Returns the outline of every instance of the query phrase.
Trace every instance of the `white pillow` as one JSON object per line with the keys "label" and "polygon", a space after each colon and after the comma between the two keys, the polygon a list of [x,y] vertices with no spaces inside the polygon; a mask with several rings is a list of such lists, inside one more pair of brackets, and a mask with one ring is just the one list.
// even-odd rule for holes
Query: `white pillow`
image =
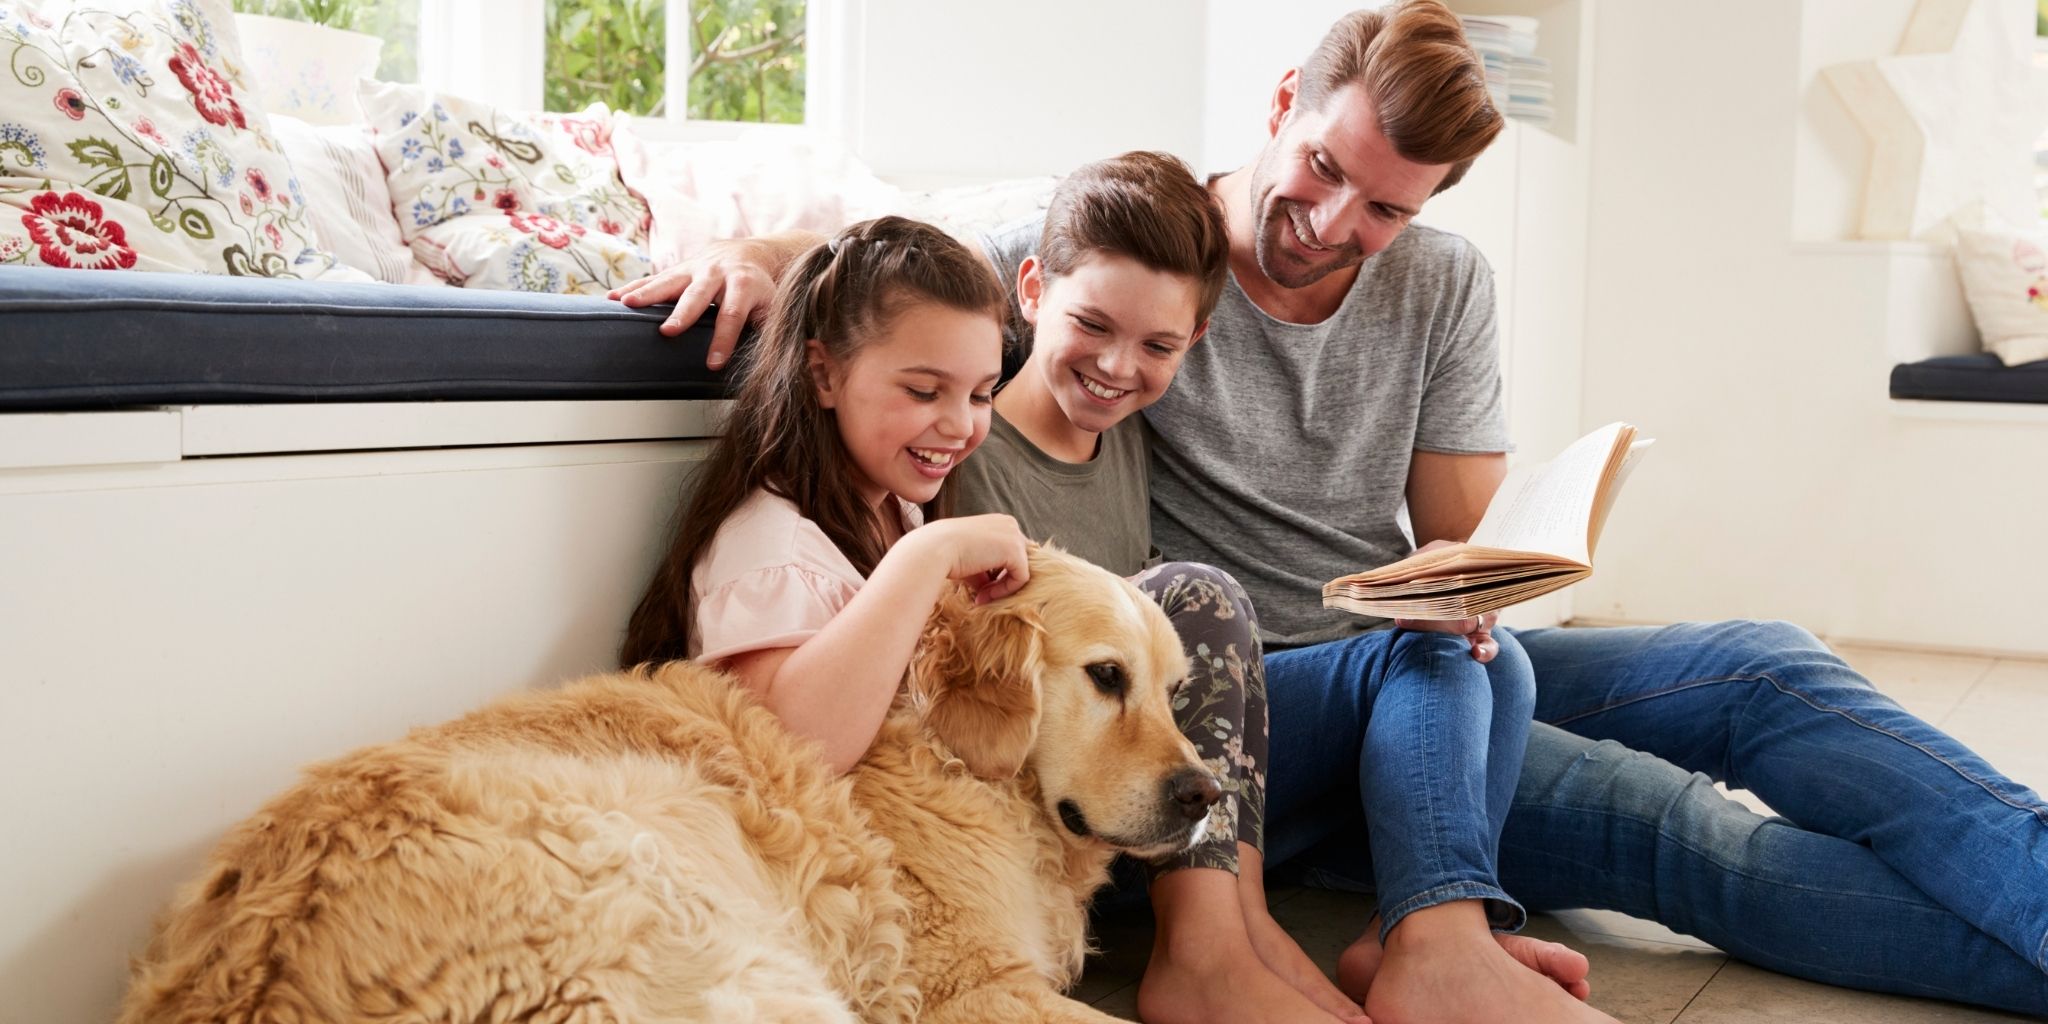
{"label": "white pillow", "polygon": [[319,245],[336,256],[341,263],[388,283],[438,285],[442,281],[415,259],[400,234],[383,170],[368,132],[362,125],[313,126],[294,117],[272,114],[273,127],[301,185],[312,200],[307,204]]}
{"label": "white pillow", "polygon": [[290,114],[311,124],[328,126],[361,122],[363,113],[355,95],[358,80],[375,76],[383,41],[375,36],[266,15],[239,13],[235,16],[246,72],[263,108],[272,114]]}
{"label": "white pillow", "polygon": [[1032,218],[1043,216],[1061,179],[1055,175],[1003,180],[980,185],[954,187],[928,192],[906,192],[887,212],[931,223],[957,237],[973,239],[978,233]]}
{"label": "white pillow", "polygon": [[2048,230],[2021,231],[2006,226],[1960,227],[1955,252],[1964,290],[1985,347],[2009,366],[2048,358]]}

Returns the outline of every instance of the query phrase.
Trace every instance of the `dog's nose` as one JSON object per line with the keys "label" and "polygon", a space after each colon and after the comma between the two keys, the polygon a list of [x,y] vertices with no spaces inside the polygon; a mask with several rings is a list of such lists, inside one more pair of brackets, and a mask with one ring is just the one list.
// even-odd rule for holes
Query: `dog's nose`
{"label": "dog's nose", "polygon": [[1206,815],[1210,807],[1220,799],[1222,792],[1219,782],[1212,774],[1204,770],[1190,768],[1177,773],[1168,780],[1167,787],[1171,799],[1178,805],[1183,816],[1190,820],[1197,820]]}

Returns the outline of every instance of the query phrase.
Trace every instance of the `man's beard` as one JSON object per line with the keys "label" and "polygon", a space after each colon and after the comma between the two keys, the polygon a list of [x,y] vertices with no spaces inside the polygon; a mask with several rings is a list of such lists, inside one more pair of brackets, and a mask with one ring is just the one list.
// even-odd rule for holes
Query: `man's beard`
{"label": "man's beard", "polygon": [[1256,216],[1260,217],[1255,238],[1255,258],[1262,273],[1270,280],[1284,288],[1295,289],[1305,288],[1338,271],[1363,263],[1363,256],[1349,246],[1330,249],[1325,261],[1311,263],[1286,247],[1286,236],[1295,233],[1289,214],[1292,202],[1272,198],[1272,188],[1263,165],[1255,168],[1250,187]]}

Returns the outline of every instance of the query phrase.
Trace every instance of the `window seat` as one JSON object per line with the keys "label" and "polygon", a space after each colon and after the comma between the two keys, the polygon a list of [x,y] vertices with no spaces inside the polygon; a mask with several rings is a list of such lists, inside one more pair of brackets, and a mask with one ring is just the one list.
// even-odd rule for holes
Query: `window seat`
{"label": "window seat", "polygon": [[728,376],[704,367],[711,332],[709,316],[678,338],[663,337],[656,329],[670,307],[634,308],[596,297],[385,284],[346,284],[171,273],[102,273],[0,266],[0,412],[169,405],[274,402],[578,401],[724,398]]}
{"label": "window seat", "polygon": [[1989,352],[1965,355],[1942,356],[1894,366],[1890,379],[1890,398],[1897,399],[1972,402],[2048,404],[2048,359],[2009,367]]}

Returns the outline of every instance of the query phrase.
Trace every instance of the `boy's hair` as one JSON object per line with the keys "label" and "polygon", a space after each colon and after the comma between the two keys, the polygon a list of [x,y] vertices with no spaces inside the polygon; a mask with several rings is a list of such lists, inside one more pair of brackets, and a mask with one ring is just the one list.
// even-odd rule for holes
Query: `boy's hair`
{"label": "boy's hair", "polygon": [[1162,152],[1136,151],[1085,165],[1061,181],[1048,205],[1037,255],[1047,280],[1066,275],[1092,254],[1108,252],[1127,257],[1152,270],[1187,277],[1200,286],[1195,327],[1207,321],[1218,303],[1227,274],[1228,246],[1227,223],[1220,203],[1179,158]]}
{"label": "boy's hair", "polygon": [[844,366],[907,306],[925,301],[1001,319],[1007,297],[984,260],[935,227],[892,215],[851,225],[794,261],[781,279],[763,330],[740,354],[734,366],[739,382],[722,435],[694,481],[694,490],[676,525],[672,542],[629,623],[620,658],[622,666],[687,658],[695,611],[691,597],[692,571],[722,525],[758,488],[792,501],[801,515],[815,522],[863,576],[871,574],[887,548],[874,513],[855,488],[852,462],[838,431],[834,412],[819,405],[806,342],[816,338],[835,362]]}
{"label": "boy's hair", "polygon": [[1488,91],[1483,62],[1467,41],[1458,18],[1438,0],[1397,0],[1383,8],[1358,10],[1338,20],[1301,67],[1297,106],[1319,112],[1331,94],[1351,84],[1361,85],[1374,104],[1383,132],[1401,157],[1420,163],[1453,165],[1435,191],[1440,192],[1461,180],[1473,161],[1502,130],[1504,122]]}

